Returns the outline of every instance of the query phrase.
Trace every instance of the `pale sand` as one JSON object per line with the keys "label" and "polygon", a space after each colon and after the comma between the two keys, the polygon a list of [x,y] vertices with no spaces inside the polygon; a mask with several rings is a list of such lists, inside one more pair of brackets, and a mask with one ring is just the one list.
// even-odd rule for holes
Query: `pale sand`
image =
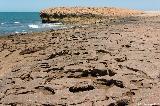
{"label": "pale sand", "polygon": [[147,17],[154,16],[160,16],[160,11],[144,11],[144,13],[142,14],[137,15],[140,16],[149,16]]}
{"label": "pale sand", "polygon": [[114,20],[110,23],[103,23],[83,28],[77,27],[70,29],[29,34],[0,38],[0,73],[2,73],[0,79],[0,105],[5,106],[9,105],[14,106],[50,106],[59,105],[68,106],[72,105],[81,106],[123,106],[127,105],[131,106],[160,105],[160,63],[160,16],[154,17],[140,17],[132,17],[118,20]]}

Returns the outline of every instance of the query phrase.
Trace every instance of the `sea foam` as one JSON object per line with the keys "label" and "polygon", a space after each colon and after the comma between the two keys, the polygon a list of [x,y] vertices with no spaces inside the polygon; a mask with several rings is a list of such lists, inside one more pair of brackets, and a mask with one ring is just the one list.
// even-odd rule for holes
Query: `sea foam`
{"label": "sea foam", "polygon": [[14,22],[15,24],[19,24],[21,22]]}
{"label": "sea foam", "polygon": [[17,34],[21,32],[15,31],[16,35]]}
{"label": "sea foam", "polygon": [[54,24],[32,24],[28,25],[28,27],[33,29],[44,28],[50,28],[59,27],[63,25],[60,23],[56,23]]}
{"label": "sea foam", "polygon": [[28,25],[30,29],[31,28],[35,29],[39,28],[39,26],[34,24],[30,24],[32,25]]}

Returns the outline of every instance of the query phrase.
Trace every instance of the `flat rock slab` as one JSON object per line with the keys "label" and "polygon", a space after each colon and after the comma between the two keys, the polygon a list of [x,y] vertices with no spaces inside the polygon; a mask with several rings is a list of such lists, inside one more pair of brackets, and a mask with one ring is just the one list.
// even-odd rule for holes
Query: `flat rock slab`
{"label": "flat rock slab", "polygon": [[159,105],[159,101],[160,69],[160,16],[155,17],[132,17],[114,20],[110,23],[104,22],[100,24],[91,25],[86,27],[74,27],[69,29],[65,29],[53,31],[49,31],[37,33],[33,33],[22,35],[9,36],[0,38],[0,73],[2,73],[0,79],[0,105],[5,106],[48,106],[61,105],[66,106],[70,105],[83,106],[122,106],[131,105],[135,106],[140,105]]}

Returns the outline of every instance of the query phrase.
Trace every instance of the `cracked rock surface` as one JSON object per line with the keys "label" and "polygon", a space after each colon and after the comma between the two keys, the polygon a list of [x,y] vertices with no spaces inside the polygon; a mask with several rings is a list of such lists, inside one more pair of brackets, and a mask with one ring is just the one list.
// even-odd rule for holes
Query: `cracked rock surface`
{"label": "cracked rock surface", "polygon": [[154,17],[131,17],[124,19],[116,20],[111,23],[102,23],[98,25],[86,27],[76,27],[69,29],[64,29],[55,31],[51,31],[4,37],[0,37],[0,106],[68,106],[123,106],[128,106],[160,105],[160,30],[160,16]]}

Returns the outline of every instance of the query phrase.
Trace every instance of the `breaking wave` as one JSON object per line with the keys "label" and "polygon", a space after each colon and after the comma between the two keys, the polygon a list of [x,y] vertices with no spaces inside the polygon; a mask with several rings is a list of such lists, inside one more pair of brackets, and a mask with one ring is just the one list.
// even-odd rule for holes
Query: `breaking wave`
{"label": "breaking wave", "polygon": [[15,24],[19,24],[21,22],[14,22]]}
{"label": "breaking wave", "polygon": [[60,23],[56,23],[52,24],[32,24],[28,25],[28,27],[33,29],[44,28],[49,28],[60,27],[64,26]]}
{"label": "breaking wave", "polygon": [[27,26],[29,26],[29,28],[31,28],[36,29],[40,27],[37,25],[32,24]]}

